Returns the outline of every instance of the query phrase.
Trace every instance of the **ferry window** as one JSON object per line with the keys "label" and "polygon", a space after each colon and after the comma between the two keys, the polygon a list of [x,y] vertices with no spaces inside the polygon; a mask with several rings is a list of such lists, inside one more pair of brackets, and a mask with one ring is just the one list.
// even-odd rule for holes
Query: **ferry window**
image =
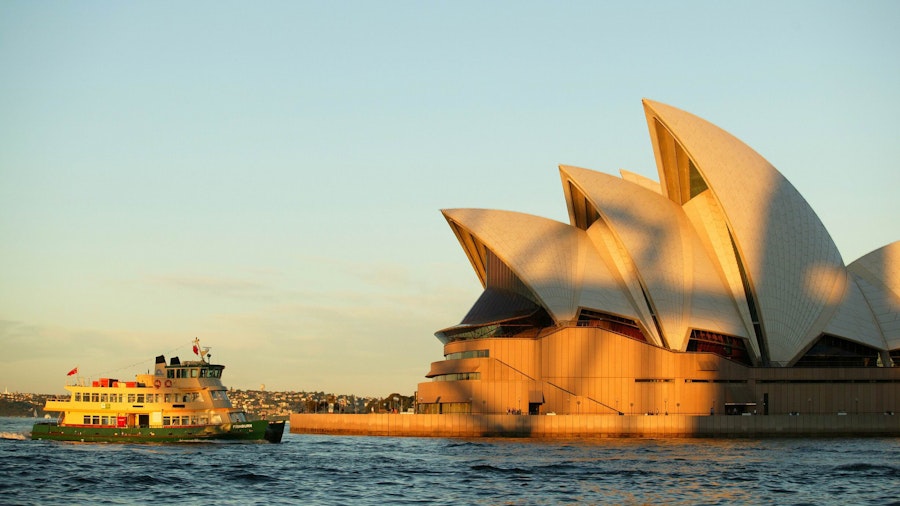
{"label": "ferry window", "polygon": [[144,403],[145,402],[145,398],[144,394],[137,394],[137,398],[136,402],[140,403]]}
{"label": "ferry window", "polygon": [[92,393],[91,396],[91,402],[99,402],[99,394],[97,393]]}
{"label": "ferry window", "polygon": [[208,418],[204,416],[199,418],[199,424],[203,425],[207,425],[208,423]]}
{"label": "ferry window", "polygon": [[168,416],[164,416],[163,419],[163,425],[167,426],[170,425],[171,425],[171,418]]}
{"label": "ferry window", "polygon": [[204,378],[207,377],[207,369],[203,368],[204,369],[200,369],[200,378]]}
{"label": "ferry window", "polygon": [[136,398],[135,394],[131,393],[127,394],[127,402],[132,403],[134,403]]}
{"label": "ferry window", "polygon": [[200,400],[200,396],[199,392],[195,392],[191,394],[191,400],[194,402],[196,402]]}
{"label": "ferry window", "polygon": [[74,395],[74,401],[76,402],[80,402],[81,400],[81,394],[80,392],[76,392]]}
{"label": "ferry window", "polygon": [[95,425],[99,425],[100,423],[100,419],[99,415],[96,415],[92,416],[92,424]]}
{"label": "ferry window", "polygon": [[169,378],[174,378],[175,376],[174,370],[168,368],[166,377]]}
{"label": "ferry window", "polygon": [[91,419],[90,415],[84,415],[83,420],[83,424],[88,425],[91,423]]}
{"label": "ferry window", "polygon": [[172,394],[166,393],[168,394],[164,394],[164,402],[169,403],[173,403]]}
{"label": "ferry window", "polygon": [[191,378],[197,378],[198,376],[198,369],[192,369],[190,370],[191,376]]}
{"label": "ferry window", "polygon": [[104,393],[100,395],[100,402],[107,402],[109,401],[108,394]]}

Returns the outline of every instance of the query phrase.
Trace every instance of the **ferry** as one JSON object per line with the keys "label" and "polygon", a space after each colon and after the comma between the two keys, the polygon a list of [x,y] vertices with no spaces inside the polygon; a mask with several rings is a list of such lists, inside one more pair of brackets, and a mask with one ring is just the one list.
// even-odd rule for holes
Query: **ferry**
{"label": "ferry", "polygon": [[210,364],[209,348],[201,348],[199,338],[193,341],[193,352],[199,359],[182,362],[174,356],[167,365],[164,354],[156,357],[153,374],[137,374],[134,381],[121,381],[111,378],[102,378],[87,385],[83,379],[65,387],[69,396],[48,399],[43,410],[60,414],[55,421],[35,423],[31,435],[31,439],[83,442],[109,442],[160,443],[214,440],[262,441],[281,443],[285,421],[252,420],[244,411],[233,406],[221,381],[224,366]]}

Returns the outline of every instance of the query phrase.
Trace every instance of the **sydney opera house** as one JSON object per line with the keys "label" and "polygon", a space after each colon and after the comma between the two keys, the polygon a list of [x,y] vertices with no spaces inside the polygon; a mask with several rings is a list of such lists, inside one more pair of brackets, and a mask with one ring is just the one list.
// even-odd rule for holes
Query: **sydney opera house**
{"label": "sydney opera house", "polygon": [[433,363],[417,393],[417,413],[526,414],[804,414],[885,413],[900,408],[900,240],[846,264],[816,213],[781,173],[754,150],[720,128],[687,112],[647,99],[643,104],[660,182],[623,170],[620,177],[566,165],[558,168],[570,220],[566,223],[517,212],[485,209],[451,209],[442,211],[484,289],[460,323],[436,332],[444,348],[444,360]]}

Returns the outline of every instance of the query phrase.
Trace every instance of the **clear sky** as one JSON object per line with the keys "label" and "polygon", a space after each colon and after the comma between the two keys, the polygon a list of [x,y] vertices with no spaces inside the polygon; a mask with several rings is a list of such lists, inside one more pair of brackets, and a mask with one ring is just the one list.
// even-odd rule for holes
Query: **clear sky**
{"label": "clear sky", "polygon": [[641,101],[644,96],[692,112],[729,131],[762,154],[789,179],[816,210],[847,262],[900,238],[900,55],[900,2],[527,2],[227,2],[0,1],[0,390],[60,393],[68,371],[77,365],[82,377],[129,377],[150,367],[156,354],[188,356],[195,335],[226,368],[225,383],[234,387],[364,394],[412,393],[443,349],[433,332],[458,323],[481,292],[480,284],[439,209],[461,207],[508,209],[568,221],[557,165],[570,164],[616,174],[621,167],[658,180]]}

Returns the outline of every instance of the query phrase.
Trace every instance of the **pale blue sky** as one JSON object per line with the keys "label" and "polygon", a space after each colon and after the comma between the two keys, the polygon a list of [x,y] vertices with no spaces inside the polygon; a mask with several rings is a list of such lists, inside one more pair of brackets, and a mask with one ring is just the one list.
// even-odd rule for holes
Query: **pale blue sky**
{"label": "pale blue sky", "polygon": [[829,230],[847,262],[900,237],[900,150],[896,118],[900,117],[900,2],[25,2],[3,1],[0,9],[0,389],[59,393],[67,371],[77,364],[85,377],[127,376],[147,369],[156,353],[187,352],[196,335],[227,368],[226,383],[237,388],[316,390],[373,395],[413,391],[443,349],[432,332],[459,322],[482,289],[439,210],[458,206],[509,209],[567,221],[557,168],[561,162],[616,174],[621,167],[658,180],[641,103],[643,96],[695,113],[736,135],[773,163],[805,196]]}

